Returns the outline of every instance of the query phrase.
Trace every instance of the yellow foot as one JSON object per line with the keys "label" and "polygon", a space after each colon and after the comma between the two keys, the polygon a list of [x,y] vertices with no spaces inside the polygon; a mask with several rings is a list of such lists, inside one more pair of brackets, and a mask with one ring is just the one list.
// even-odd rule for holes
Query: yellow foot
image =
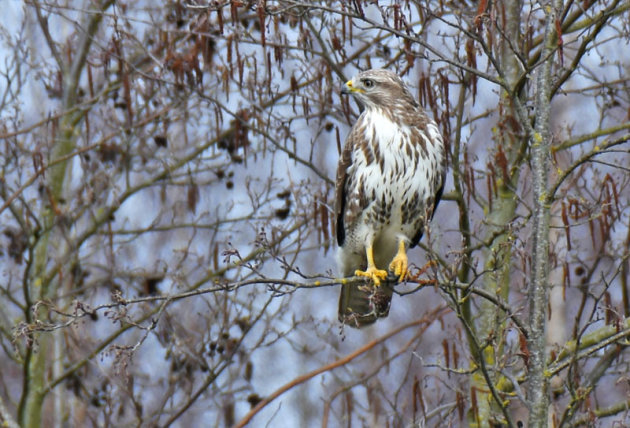
{"label": "yellow foot", "polygon": [[399,252],[392,261],[389,266],[389,270],[394,273],[395,276],[398,277],[398,281],[401,282],[407,278],[409,274],[408,265],[408,260],[406,254]]}
{"label": "yellow foot", "polygon": [[354,275],[359,276],[366,277],[370,278],[375,286],[380,286],[380,281],[386,279],[388,275],[387,271],[378,269],[374,266],[369,266],[366,271],[356,270]]}

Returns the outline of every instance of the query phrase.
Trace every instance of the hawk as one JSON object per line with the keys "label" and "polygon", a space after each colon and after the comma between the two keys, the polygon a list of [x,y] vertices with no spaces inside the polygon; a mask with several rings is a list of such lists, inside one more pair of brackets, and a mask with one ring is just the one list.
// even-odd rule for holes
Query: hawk
{"label": "hawk", "polygon": [[[388,315],[395,283],[404,280],[408,274],[408,262],[406,249],[416,246],[441,196],[445,178],[446,164],[445,146],[437,125],[415,100],[403,82],[395,73],[380,68],[361,72],[343,86],[341,93],[353,95],[364,109],[348,135],[338,165],[336,185],[336,234],[339,247],[339,263],[342,276],[362,276],[370,279],[370,285],[343,284],[339,304],[339,320],[354,327],[362,327]],[[396,278],[390,281],[387,269]]]}

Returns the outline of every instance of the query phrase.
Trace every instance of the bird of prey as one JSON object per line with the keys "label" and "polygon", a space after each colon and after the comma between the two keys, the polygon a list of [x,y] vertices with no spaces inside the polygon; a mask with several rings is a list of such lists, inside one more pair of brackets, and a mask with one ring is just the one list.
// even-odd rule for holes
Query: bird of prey
{"label": "bird of prey", "polygon": [[[341,93],[353,95],[364,109],[348,135],[338,165],[336,185],[336,234],[339,247],[339,263],[342,276],[362,276],[370,279],[370,285],[351,283],[343,284],[339,304],[339,321],[354,327],[360,327],[374,323],[377,319],[388,315],[395,283],[404,280],[408,274],[407,249],[417,244],[441,196],[446,173],[446,155],[443,140],[436,124],[415,100],[403,82],[395,73],[381,69],[372,69],[358,74],[344,85]],[[395,279],[389,280],[388,269]]]}

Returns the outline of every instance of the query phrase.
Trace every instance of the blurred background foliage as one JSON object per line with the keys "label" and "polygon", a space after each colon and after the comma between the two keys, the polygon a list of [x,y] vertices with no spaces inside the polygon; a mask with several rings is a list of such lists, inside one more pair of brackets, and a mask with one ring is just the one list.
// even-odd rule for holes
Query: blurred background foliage
{"label": "blurred background foliage", "polygon": [[[515,426],[528,421],[533,399],[528,383],[535,367],[548,389],[545,413],[549,426],[610,425],[627,421],[630,404],[629,346],[630,139],[630,5],[617,0],[547,2],[513,1],[217,1],[9,0],[0,22],[0,418],[6,425],[37,426],[231,426],[251,420],[252,426]],[[443,132],[449,148],[449,172],[445,195],[420,248],[409,253],[416,271],[432,260],[435,266],[398,288],[390,317],[362,331],[341,326],[336,319],[338,287],[332,214],[333,182],[340,148],[361,107],[339,95],[340,86],[359,70],[384,67],[400,74]],[[544,233],[549,243],[545,281],[544,329],[532,331],[533,218],[538,206],[550,214]],[[547,187],[535,199],[532,151],[544,139]],[[544,371],[530,364],[534,335],[544,338]],[[549,79],[538,78],[544,66],[550,69]]]}

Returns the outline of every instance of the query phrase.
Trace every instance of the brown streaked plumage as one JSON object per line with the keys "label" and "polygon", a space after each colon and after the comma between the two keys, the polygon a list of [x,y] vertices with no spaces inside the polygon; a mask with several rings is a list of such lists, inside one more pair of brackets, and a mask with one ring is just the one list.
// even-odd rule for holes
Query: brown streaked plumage
{"label": "brown streaked plumage", "polygon": [[[348,136],[338,164],[336,188],[336,227],[341,273],[345,276],[359,275],[370,278],[371,285],[361,286],[346,284],[342,286],[339,305],[339,320],[356,328],[367,325],[388,315],[395,282],[404,280],[408,273],[406,250],[418,243],[441,195],[446,171],[446,156],[442,137],[434,121],[430,119],[414,99],[400,78],[388,70],[376,69],[362,72],[344,85],[342,93],[354,95],[365,108]],[[397,278],[390,282],[386,268]]]}

